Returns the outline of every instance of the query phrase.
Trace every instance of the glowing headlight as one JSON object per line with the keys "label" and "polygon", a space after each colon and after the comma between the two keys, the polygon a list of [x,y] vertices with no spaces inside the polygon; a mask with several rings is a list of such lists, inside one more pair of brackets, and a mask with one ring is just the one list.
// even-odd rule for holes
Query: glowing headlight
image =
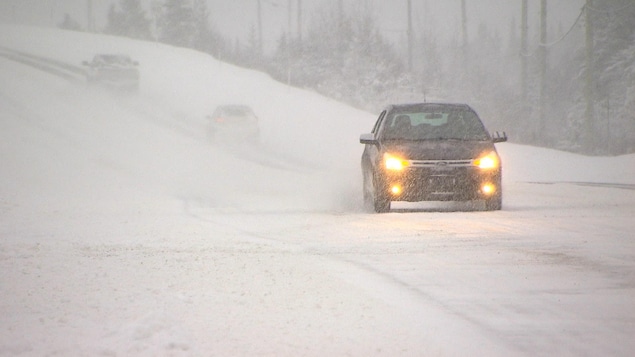
{"label": "glowing headlight", "polygon": [[384,155],[384,161],[385,167],[387,170],[396,171],[400,171],[402,170],[409,165],[409,162],[398,157],[392,155],[388,153],[387,153],[385,154]]}
{"label": "glowing headlight", "polygon": [[492,184],[487,183],[487,184],[482,185],[481,190],[481,192],[487,195],[490,195],[496,192],[496,187]]}
{"label": "glowing headlight", "polygon": [[499,167],[500,160],[496,152],[495,151],[491,151],[490,153],[477,159],[473,162],[474,166],[477,166],[482,169],[494,169]]}

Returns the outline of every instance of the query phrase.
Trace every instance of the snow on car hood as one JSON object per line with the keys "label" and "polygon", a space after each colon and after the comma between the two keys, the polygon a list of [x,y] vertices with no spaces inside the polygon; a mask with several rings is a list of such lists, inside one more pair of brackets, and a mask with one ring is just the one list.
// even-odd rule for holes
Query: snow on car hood
{"label": "snow on car hood", "polygon": [[384,150],[388,152],[398,153],[411,160],[455,160],[472,159],[495,149],[493,143],[489,141],[473,141],[451,140],[444,140],[406,141],[395,141],[389,142],[384,145]]}

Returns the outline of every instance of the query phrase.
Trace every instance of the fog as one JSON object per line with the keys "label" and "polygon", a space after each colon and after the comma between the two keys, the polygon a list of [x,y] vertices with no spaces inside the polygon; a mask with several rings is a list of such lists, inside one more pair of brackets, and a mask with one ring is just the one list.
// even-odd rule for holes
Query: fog
{"label": "fog", "polygon": [[[460,1],[412,1],[411,14],[407,14],[407,2],[318,0],[310,1],[257,0],[195,2],[199,8],[204,3],[205,28],[197,30],[185,29],[190,38],[171,38],[166,29],[171,26],[161,2],[141,1],[144,21],[138,34],[128,33],[130,25],[119,28],[108,23],[109,9],[119,11],[120,3],[114,2],[67,0],[37,2],[10,0],[0,4],[0,22],[56,27],[65,26],[156,41],[194,48],[228,62],[266,72],[277,80],[301,88],[311,88],[322,94],[374,114],[387,103],[429,100],[472,103],[489,126],[502,130],[515,127],[508,135],[516,142],[594,155],[617,155],[635,151],[635,127],[630,119],[631,108],[635,103],[626,95],[632,87],[628,71],[634,52],[623,39],[631,35],[627,24],[630,10],[612,15],[625,1],[618,0],[590,10],[595,18],[596,34],[592,75],[583,77],[584,69],[590,66],[589,57],[585,57],[584,0],[547,1],[546,39],[540,40],[540,2],[528,1],[527,48],[521,48],[521,3],[501,0],[467,1],[464,21]],[[409,15],[412,20],[412,31],[408,37]],[[625,70],[628,76],[619,77]]]}
{"label": "fog", "polygon": [[[67,13],[75,19],[85,28],[88,21],[87,0],[5,0],[0,3],[0,21],[4,22],[44,26],[57,26]],[[256,0],[207,0],[211,22],[221,33],[229,38],[246,42],[251,31],[255,30],[258,22],[258,6]],[[460,1],[424,0],[412,2],[414,32],[420,33],[427,32],[446,39],[460,28],[461,16]],[[367,8],[376,16],[383,35],[391,39],[395,45],[406,51],[407,11],[406,1],[362,0],[341,0],[345,11],[357,12],[361,8]],[[520,2],[501,0],[484,0],[480,1],[467,1],[468,22],[470,35],[474,36],[480,24],[485,24],[501,32],[508,31],[510,21],[513,17],[520,24]],[[274,49],[281,35],[286,32],[295,33],[298,27],[297,1],[279,0],[262,1],[263,35],[269,50]],[[553,28],[566,27],[573,23],[585,1],[581,0],[549,1],[549,26]],[[312,19],[312,14],[326,6],[335,5],[339,0],[304,0],[302,3],[301,26],[305,32]],[[96,1],[92,0],[92,17],[97,30],[106,26],[109,7],[118,1]],[[530,1],[530,22],[537,26],[539,19],[539,1]],[[152,1],[142,0],[146,10],[150,13]]]}
{"label": "fog", "polygon": [[[635,156],[591,157],[512,143],[497,144],[504,167],[504,210],[483,213],[478,202],[397,204],[395,212],[379,215],[362,210],[359,134],[371,129],[377,114],[355,108],[305,88],[290,87],[258,70],[242,68],[193,49],[116,36],[27,26],[0,26],[0,280],[0,353],[10,355],[192,356],[209,355],[334,356],[507,355],[631,355],[634,345],[635,248],[633,238]],[[238,102],[250,105],[260,118],[262,141],[256,145],[215,146],[205,139],[206,117],[219,103]],[[141,82],[138,93],[118,92],[88,85],[82,62],[101,52],[126,53],[139,62]],[[486,104],[474,104],[485,112]]]}

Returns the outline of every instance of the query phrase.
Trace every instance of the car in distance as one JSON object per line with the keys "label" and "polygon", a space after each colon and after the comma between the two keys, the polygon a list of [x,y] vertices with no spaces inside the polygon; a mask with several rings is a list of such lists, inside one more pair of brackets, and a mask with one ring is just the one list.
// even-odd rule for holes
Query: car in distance
{"label": "car in distance", "polygon": [[222,105],[217,107],[214,111],[212,115],[208,116],[207,136],[209,141],[213,143],[233,144],[234,143],[257,143],[259,139],[260,134],[258,119],[251,107],[245,105],[233,104],[231,105]]}
{"label": "car in distance", "polygon": [[474,110],[466,104],[426,103],[389,105],[382,111],[371,132],[360,136],[360,143],[365,144],[361,162],[363,178],[364,205],[378,213],[390,211],[392,201],[461,201],[484,200],[486,210],[500,210],[502,206],[502,172],[501,161],[494,144],[508,140],[506,134],[491,136]]}
{"label": "car in distance", "polygon": [[86,74],[86,79],[89,84],[97,85],[111,89],[131,91],[138,91],[139,87],[140,77],[138,66],[138,62],[131,59],[130,56],[123,54],[96,54],[91,61],[83,61],[82,64],[87,67]]}

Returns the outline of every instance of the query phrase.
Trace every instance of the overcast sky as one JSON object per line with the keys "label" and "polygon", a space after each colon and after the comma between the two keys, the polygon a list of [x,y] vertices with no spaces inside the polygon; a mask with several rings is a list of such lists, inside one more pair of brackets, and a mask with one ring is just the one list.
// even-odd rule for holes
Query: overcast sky
{"label": "overcast sky", "polygon": [[[54,26],[60,23],[67,12],[82,25],[87,23],[88,12],[87,7],[88,0],[0,0],[0,21],[45,26]],[[211,21],[216,29],[231,40],[246,41],[251,30],[256,28],[258,0],[208,0]],[[417,33],[424,31],[443,37],[450,37],[460,26],[460,0],[412,0],[413,22]],[[520,26],[520,0],[467,0],[469,35],[473,36],[479,24],[484,23],[489,27],[500,31],[504,39],[508,31],[513,17]],[[353,11],[361,5],[369,7],[375,15],[379,26],[387,37],[399,48],[404,46],[407,23],[406,0],[342,0],[347,11]],[[291,4],[291,29],[294,34],[297,28],[297,0],[260,0],[262,5],[263,35],[267,49],[272,50],[281,34],[289,30],[289,4]],[[548,14],[551,29],[568,29],[577,17],[585,1],[581,0],[549,0],[548,5]],[[303,29],[307,28],[311,20],[311,14],[325,6],[336,6],[339,0],[302,0],[303,16]],[[92,0],[94,18],[98,29],[105,27],[108,7],[119,0]],[[530,8],[530,27],[537,29],[540,0],[529,0]],[[148,9],[152,0],[141,0]]]}

